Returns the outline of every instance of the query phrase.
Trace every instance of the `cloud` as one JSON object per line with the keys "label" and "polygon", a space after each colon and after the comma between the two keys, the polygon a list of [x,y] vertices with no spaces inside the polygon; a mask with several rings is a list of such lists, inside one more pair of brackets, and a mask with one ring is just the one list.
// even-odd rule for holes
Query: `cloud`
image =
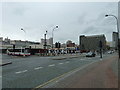
{"label": "cloud", "polygon": [[78,24],[80,24],[80,25],[85,23],[86,19],[87,13],[84,12],[79,16],[78,20]]}
{"label": "cloud", "polygon": [[[15,38],[16,37],[18,39],[23,39],[24,41],[24,36],[23,32],[20,31],[20,28],[24,28],[26,30],[27,34],[27,39],[30,40],[39,40],[44,37],[44,34],[47,29],[48,33],[47,36],[48,38],[52,36],[52,31],[56,24],[57,25],[59,26],[59,29],[55,30],[54,33],[55,41],[65,42],[66,40],[70,39],[77,43],[79,35],[84,34],[86,35],[91,34],[101,34],[99,33],[109,34],[114,30],[116,30],[116,23],[115,19],[111,17],[107,18],[104,17],[106,13],[107,14],[111,14],[111,13],[116,15],[116,3],[104,3],[106,2],[100,3],[94,3],[96,2],[90,3],[31,3],[27,2],[23,3],[15,3],[11,2],[13,3],[5,3],[3,7],[3,30],[4,34],[3,36],[5,37],[10,35],[12,39],[12,33],[16,34]],[[110,37],[110,35],[107,35],[107,37]],[[7,33],[9,32],[10,34]]]}

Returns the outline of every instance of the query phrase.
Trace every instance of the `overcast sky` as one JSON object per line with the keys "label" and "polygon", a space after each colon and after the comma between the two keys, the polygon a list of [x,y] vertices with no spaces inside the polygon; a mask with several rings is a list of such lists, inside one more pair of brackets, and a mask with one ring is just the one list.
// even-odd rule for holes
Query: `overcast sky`
{"label": "overcast sky", "polygon": [[[60,27],[54,31],[54,42],[58,41],[62,43],[66,42],[67,40],[71,40],[76,43],[78,44],[80,34],[81,35],[90,35],[105,34],[107,41],[112,41],[112,33],[113,31],[117,31],[116,26],[116,21],[113,17],[109,17],[105,18],[105,14],[112,14],[117,16],[118,12],[118,7],[117,2],[15,2],[2,2],[2,29],[0,32],[2,37],[7,37],[14,40],[25,40],[25,36],[27,40],[34,41],[40,41],[41,38],[43,38],[46,30],[48,31],[47,36],[47,38],[50,38],[52,35],[52,29],[57,25]],[[21,32],[21,30],[22,27],[26,32],[26,37],[25,34],[22,30]]]}

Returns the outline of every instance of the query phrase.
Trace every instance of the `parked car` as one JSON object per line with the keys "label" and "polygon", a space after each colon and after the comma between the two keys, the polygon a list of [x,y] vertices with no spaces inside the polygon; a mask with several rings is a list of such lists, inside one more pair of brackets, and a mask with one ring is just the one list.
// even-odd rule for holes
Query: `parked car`
{"label": "parked car", "polygon": [[93,52],[88,52],[86,55],[86,57],[95,57],[97,55]]}

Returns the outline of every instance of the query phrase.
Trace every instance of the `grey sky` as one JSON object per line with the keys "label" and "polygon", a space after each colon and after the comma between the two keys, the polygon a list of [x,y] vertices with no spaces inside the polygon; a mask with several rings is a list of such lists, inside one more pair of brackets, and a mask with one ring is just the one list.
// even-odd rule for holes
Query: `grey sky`
{"label": "grey sky", "polygon": [[109,41],[113,40],[112,39],[112,33],[113,31],[117,31],[116,28],[116,23],[115,19],[111,17],[105,18],[105,14],[113,14],[117,16],[118,12],[118,7],[117,2],[15,2],[17,3],[13,2],[3,2],[2,5],[2,31],[0,31],[0,32],[4,38],[7,37],[11,38],[9,39],[25,40],[25,33],[20,30],[20,28],[24,28],[25,31],[26,29],[26,39],[32,41],[40,41],[41,38],[43,38],[43,36],[46,30],[48,31],[47,35],[47,39],[48,38],[52,36],[52,30],[57,24],[59,27],[59,29],[56,29],[54,32],[54,41],[58,41],[63,43],[67,41],[67,40],[71,40],[76,43],[78,44],[78,39],[79,35],[87,35],[104,34],[106,35],[106,39]]}

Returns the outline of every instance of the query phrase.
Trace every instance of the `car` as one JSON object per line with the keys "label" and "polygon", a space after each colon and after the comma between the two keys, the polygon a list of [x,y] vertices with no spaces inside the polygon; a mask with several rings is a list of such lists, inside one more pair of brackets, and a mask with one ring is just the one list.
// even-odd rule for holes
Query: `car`
{"label": "car", "polygon": [[106,52],[109,54],[110,54],[114,53],[111,51]]}
{"label": "car", "polygon": [[86,55],[86,57],[95,57],[97,55],[93,52],[88,52]]}

